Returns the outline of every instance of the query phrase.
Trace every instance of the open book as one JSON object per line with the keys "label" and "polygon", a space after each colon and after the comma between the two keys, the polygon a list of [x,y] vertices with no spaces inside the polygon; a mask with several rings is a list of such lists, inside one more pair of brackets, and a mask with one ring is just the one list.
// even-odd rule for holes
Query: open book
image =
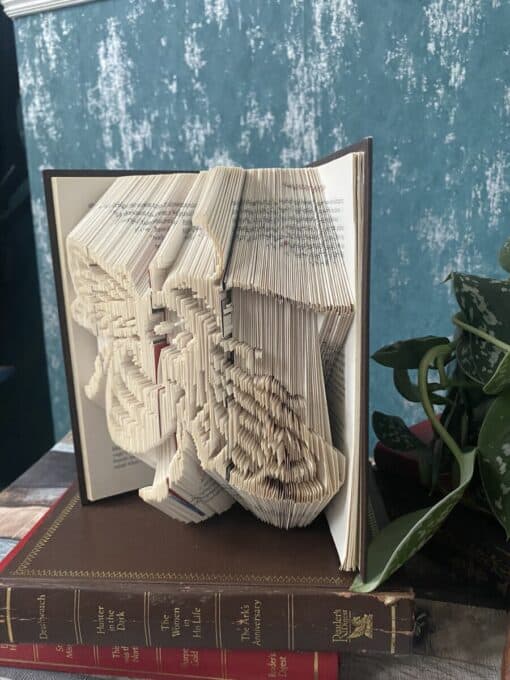
{"label": "open book", "polygon": [[371,142],[366,140],[304,169],[250,169],[218,167],[199,173],[162,173],[45,171],[46,193],[82,498],[86,503],[137,488],[141,498],[173,518],[197,523],[227,510],[236,501],[264,521],[284,528],[308,525],[325,509],[343,570],[362,569],[365,549],[368,274]]}

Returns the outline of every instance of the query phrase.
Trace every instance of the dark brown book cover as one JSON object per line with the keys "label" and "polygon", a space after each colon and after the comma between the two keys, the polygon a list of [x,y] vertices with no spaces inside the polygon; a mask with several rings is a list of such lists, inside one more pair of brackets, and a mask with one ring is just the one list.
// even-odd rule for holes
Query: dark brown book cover
{"label": "dark brown book cover", "polygon": [[141,501],[136,494],[127,494],[82,507],[76,487],[71,487],[4,565],[0,574],[0,643],[46,643],[207,648],[361,651],[368,650],[392,653],[410,653],[413,634],[413,592],[396,590],[359,595],[348,591],[353,576],[338,571],[338,557],[323,516],[307,528],[282,531],[259,521],[239,506],[200,525],[187,525],[171,519]]}

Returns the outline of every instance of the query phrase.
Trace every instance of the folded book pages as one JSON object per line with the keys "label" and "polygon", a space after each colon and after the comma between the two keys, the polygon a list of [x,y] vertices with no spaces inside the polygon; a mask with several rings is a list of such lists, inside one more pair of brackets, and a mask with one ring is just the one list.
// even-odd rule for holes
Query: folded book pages
{"label": "folded book pages", "polygon": [[[76,408],[88,497],[92,500],[138,486],[141,498],[175,519],[197,523],[225,511],[236,501],[264,521],[282,528],[307,526],[326,508],[344,570],[358,568],[362,548],[359,534],[361,506],[359,423],[360,357],[359,286],[363,212],[363,153],[353,152],[323,166],[293,169],[250,169],[219,167],[197,173],[169,173],[91,177],[89,200],[78,198],[79,177],[51,177],[51,187],[59,262]],[[105,459],[114,457],[113,472],[98,459],[106,436],[114,443],[103,451]],[[119,479],[108,488],[108,474]],[[137,473],[135,459],[144,463]]]}

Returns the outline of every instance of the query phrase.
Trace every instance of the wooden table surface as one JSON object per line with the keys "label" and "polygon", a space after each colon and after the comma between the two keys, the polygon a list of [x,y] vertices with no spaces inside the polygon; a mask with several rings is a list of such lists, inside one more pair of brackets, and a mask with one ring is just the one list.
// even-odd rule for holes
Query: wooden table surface
{"label": "wooden table surface", "polygon": [[[399,657],[368,655],[342,655],[340,675],[341,680],[417,680],[421,678],[428,680],[510,680],[510,674],[504,675],[501,669],[509,616],[505,611],[429,600],[417,600],[417,608],[428,611],[428,632],[421,641],[415,642],[415,653],[409,656]],[[68,439],[58,444],[17,480],[0,494],[0,560],[13,547],[34,523],[74,480],[75,474],[72,441]],[[90,676],[0,667],[0,680],[57,680],[84,679]]]}

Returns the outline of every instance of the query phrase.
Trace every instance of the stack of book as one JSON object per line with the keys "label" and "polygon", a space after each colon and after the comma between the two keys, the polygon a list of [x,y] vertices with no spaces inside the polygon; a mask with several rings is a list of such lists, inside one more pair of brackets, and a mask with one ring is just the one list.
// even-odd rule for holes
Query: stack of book
{"label": "stack of book", "polygon": [[[413,598],[411,590],[390,590],[367,595],[352,595],[348,589],[352,576],[338,571],[336,552],[324,518],[305,528],[284,532],[258,521],[241,507],[204,524],[190,527],[162,515],[131,493],[83,507],[74,485],[68,488],[20,542],[9,552],[0,565],[0,663],[4,665],[148,678],[227,678],[243,680],[284,677],[329,680],[337,677],[340,653],[355,651],[375,651],[398,654],[411,652],[413,625]],[[40,489],[27,491],[35,483],[44,484],[43,460],[29,482],[22,480],[0,495],[21,518],[27,507],[22,494],[38,498],[49,497]],[[59,454],[59,477],[68,483],[72,474],[68,464],[69,454]],[[62,482],[51,479],[53,487]]]}
{"label": "stack of book", "polygon": [[214,168],[200,173],[166,172],[161,173],[45,171],[45,184],[80,487],[71,486],[4,561],[0,574],[0,641],[9,655],[36,663],[86,665],[93,658],[96,671],[175,677],[270,678],[336,678],[338,653],[373,650],[390,654],[409,653],[413,636],[413,592],[389,584],[386,591],[358,595],[350,589],[356,576],[365,577],[367,543],[377,524],[368,495],[368,299],[371,185],[371,139],[367,139],[302,169]]}

